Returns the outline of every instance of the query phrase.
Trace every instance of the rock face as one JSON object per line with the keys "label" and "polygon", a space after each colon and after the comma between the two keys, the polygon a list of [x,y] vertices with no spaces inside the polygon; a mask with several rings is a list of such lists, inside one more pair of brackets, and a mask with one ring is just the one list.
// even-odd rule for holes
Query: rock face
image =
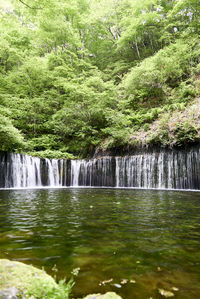
{"label": "rock face", "polygon": [[89,295],[83,299],[122,299],[120,296],[113,292],[108,292],[108,293],[101,295],[103,294],[95,294]]}

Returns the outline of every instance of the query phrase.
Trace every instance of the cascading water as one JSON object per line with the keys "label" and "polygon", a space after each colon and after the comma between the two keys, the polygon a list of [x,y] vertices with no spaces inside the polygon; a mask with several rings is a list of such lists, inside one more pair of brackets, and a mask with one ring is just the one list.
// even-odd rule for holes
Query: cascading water
{"label": "cascading water", "polygon": [[54,187],[61,186],[65,184],[66,176],[63,176],[65,161],[61,160],[49,159],[41,159],[36,157],[32,157],[27,155],[15,154],[5,154],[0,156],[0,187],[7,188],[37,187],[46,186],[50,186]]}
{"label": "cascading water", "polygon": [[115,185],[115,158],[113,157],[103,157],[105,158],[86,160],[72,160],[71,163],[71,180],[70,185],[73,186],[107,186],[114,187]]}
{"label": "cascading water", "polygon": [[166,189],[200,189],[200,152],[199,148],[194,150],[186,151],[162,151],[158,153],[153,152],[151,153],[141,154],[132,156],[120,157],[116,158],[116,186],[121,187],[155,188]]}
{"label": "cascading water", "polygon": [[104,157],[87,160],[70,160],[42,159],[19,154],[4,154],[0,155],[0,188],[6,188],[35,187],[48,186],[52,187],[69,186],[77,187],[82,186],[126,187],[147,188],[174,189],[195,189],[200,190],[200,147],[194,147],[187,150],[168,150],[136,152],[134,155],[121,157]]}
{"label": "cascading water", "polygon": [[27,186],[31,187],[40,186],[41,184],[40,158],[34,158],[26,155],[14,154],[8,154],[1,157],[0,166],[0,180],[1,186],[6,188],[15,187],[19,188],[20,187],[27,187]]}

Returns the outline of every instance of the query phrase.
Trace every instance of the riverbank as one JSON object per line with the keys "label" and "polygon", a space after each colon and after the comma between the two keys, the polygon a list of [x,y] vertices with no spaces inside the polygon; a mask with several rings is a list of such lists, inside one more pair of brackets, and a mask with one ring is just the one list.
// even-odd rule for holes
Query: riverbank
{"label": "riverbank", "polygon": [[[15,299],[19,298],[30,299],[35,299],[33,298],[41,299],[45,298],[54,299],[68,299],[72,291],[74,283],[73,278],[67,283],[63,280],[57,283],[54,278],[47,274],[44,270],[40,270],[30,265],[27,265],[21,262],[11,261],[7,259],[0,259],[0,294],[1,298],[9,299],[10,298]],[[120,299],[122,298],[113,292],[109,292],[103,295],[99,294],[88,295],[83,299]]]}

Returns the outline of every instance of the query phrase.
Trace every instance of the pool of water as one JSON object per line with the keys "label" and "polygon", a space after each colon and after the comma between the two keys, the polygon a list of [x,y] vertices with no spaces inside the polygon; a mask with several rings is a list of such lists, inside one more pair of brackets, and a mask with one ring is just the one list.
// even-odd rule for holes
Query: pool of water
{"label": "pool of water", "polygon": [[74,268],[81,267],[73,291],[73,298],[79,298],[90,293],[103,293],[107,291],[115,291],[125,299],[163,298],[159,292],[160,288],[174,293],[175,297],[183,299],[200,298],[200,192],[194,192],[142,190],[98,189],[73,189],[0,190],[0,257],[20,261],[40,267],[44,267],[49,274],[57,275],[58,279],[65,277],[69,279]]}

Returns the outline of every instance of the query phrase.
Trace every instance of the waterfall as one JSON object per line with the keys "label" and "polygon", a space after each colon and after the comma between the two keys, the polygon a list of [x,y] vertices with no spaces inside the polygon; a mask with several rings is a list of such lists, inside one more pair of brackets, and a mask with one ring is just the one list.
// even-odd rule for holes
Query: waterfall
{"label": "waterfall", "polygon": [[53,160],[45,159],[45,163],[47,166],[48,172],[47,170],[48,180],[48,186],[63,186],[59,184],[60,179],[59,177],[59,173],[58,160],[52,159]]}
{"label": "waterfall", "polygon": [[81,163],[85,163],[81,161],[83,160],[72,160],[71,163],[71,185],[74,186],[79,186],[79,178]]}
{"label": "waterfall", "polygon": [[31,187],[40,186],[41,184],[40,158],[34,158],[27,155],[13,154],[9,154],[7,155],[2,157],[0,164],[0,175],[1,179],[0,181],[2,186],[2,180],[3,182],[3,187],[7,188],[14,187],[18,188],[21,187],[27,187],[27,186]]}
{"label": "waterfall", "polygon": [[63,160],[59,165],[59,160],[51,159],[53,160],[47,159],[41,159],[36,157],[32,157],[27,155],[15,154],[6,154],[0,156],[0,187],[7,188],[14,188],[33,187],[50,186],[54,187],[58,186],[62,186],[64,183],[63,179],[59,173],[60,169],[63,170]]}
{"label": "waterfall", "polygon": [[81,186],[114,187],[156,188],[161,189],[193,189],[200,190],[200,147],[192,147],[187,150],[170,150],[164,149],[148,151],[136,152],[131,155],[111,157],[110,156],[91,159],[87,160],[83,159],[82,160],[42,159],[26,155],[2,153],[0,156],[0,187],[5,188],[38,187],[47,186],[51,187],[70,186],[77,187]]}
{"label": "waterfall", "polygon": [[99,159],[83,160],[72,160],[71,163],[71,186],[101,186],[114,187],[115,185],[115,158],[111,157],[106,157],[104,158]]}
{"label": "waterfall", "polygon": [[196,147],[189,150],[166,150],[138,153],[134,155],[121,157],[104,157],[96,159],[71,161],[71,186],[98,186],[148,188],[167,189],[196,189],[200,190],[200,147]]}

